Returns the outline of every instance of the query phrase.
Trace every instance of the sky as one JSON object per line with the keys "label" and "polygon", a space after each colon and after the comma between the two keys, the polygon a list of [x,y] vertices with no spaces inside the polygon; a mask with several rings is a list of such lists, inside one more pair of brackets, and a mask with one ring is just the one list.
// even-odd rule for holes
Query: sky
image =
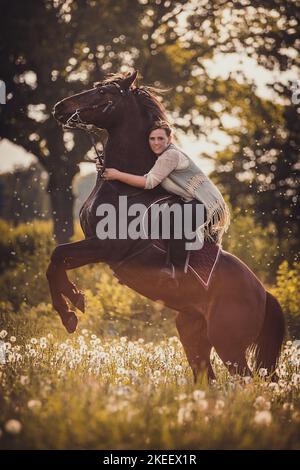
{"label": "sky", "polygon": [[[278,72],[271,72],[257,65],[254,59],[248,58],[238,53],[223,55],[217,55],[214,60],[206,61],[206,67],[209,73],[213,77],[220,77],[226,79],[231,71],[241,70],[246,74],[248,78],[256,83],[257,87],[256,93],[265,98],[272,98],[271,91],[266,85],[275,81],[278,76]],[[180,147],[198,164],[205,173],[209,174],[213,167],[213,161],[202,158],[201,153],[205,151],[213,156],[214,151],[222,149],[229,143],[227,137],[222,133],[217,131],[209,137],[218,142],[216,146],[207,142],[203,139],[199,140],[185,135],[177,135]],[[36,161],[35,157],[27,152],[22,148],[4,139],[0,144],[0,173],[9,172],[13,172],[15,167],[28,166],[31,162]],[[80,163],[80,170],[82,175],[95,171],[95,164],[87,163]],[[280,80],[285,81],[289,79],[295,79],[295,74],[292,72],[281,73],[280,74]]]}

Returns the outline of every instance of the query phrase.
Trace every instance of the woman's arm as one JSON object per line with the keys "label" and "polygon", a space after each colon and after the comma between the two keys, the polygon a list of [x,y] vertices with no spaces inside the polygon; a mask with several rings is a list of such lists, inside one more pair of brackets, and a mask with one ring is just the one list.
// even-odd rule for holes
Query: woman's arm
{"label": "woman's arm", "polygon": [[179,152],[175,150],[168,150],[161,154],[157,159],[154,165],[149,172],[145,176],[141,176],[119,171],[119,170],[112,168],[107,168],[103,173],[104,179],[111,180],[117,180],[135,187],[146,189],[152,189],[159,184],[176,168],[179,161]]}
{"label": "woman's arm", "polygon": [[146,181],[146,177],[123,172],[113,168],[108,168],[103,172],[103,176],[105,180],[117,180],[132,186],[140,188],[145,188]]}

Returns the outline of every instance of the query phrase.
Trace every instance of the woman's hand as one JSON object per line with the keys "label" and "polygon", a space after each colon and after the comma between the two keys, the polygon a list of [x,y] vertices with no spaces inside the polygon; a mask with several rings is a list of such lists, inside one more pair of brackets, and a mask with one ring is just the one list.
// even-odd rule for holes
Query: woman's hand
{"label": "woman's hand", "polygon": [[101,163],[100,163],[98,159],[97,158],[96,165],[96,169],[98,172],[103,170],[101,169],[103,168]]}
{"label": "woman's hand", "polygon": [[103,176],[105,180],[118,180],[121,172],[119,170],[112,168],[106,168],[102,176]]}

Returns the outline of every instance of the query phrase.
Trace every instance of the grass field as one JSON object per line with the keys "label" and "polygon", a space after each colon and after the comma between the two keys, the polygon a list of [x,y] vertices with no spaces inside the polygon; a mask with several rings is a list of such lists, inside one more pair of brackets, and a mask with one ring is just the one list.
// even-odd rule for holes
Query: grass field
{"label": "grass field", "polygon": [[50,332],[43,337],[26,335],[23,326],[10,322],[8,330],[1,330],[0,336],[6,351],[6,363],[0,366],[0,380],[1,394],[0,449],[215,449],[300,449],[300,402],[299,398],[300,380],[300,350],[297,343],[286,342],[278,369],[280,377],[279,383],[266,381],[263,370],[254,378],[229,377],[217,357],[213,357],[214,367],[217,373],[217,380],[210,386],[201,380],[195,386],[179,340],[173,336],[153,342],[146,342],[142,339],[130,340],[126,337],[101,338],[86,329],[81,330],[70,338],[65,337],[61,330]]}

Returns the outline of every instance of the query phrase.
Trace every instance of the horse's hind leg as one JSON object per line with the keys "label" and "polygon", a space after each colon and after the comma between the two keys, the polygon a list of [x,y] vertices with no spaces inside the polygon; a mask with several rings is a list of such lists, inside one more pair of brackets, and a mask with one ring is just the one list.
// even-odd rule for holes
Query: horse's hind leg
{"label": "horse's hind leg", "polygon": [[210,315],[208,325],[208,337],[220,358],[229,371],[232,375],[237,374],[244,376],[252,376],[251,370],[249,368],[246,359],[246,353],[248,346],[254,341],[251,341],[251,327],[247,325],[247,320],[243,321],[242,307],[225,305],[215,308],[213,314]]}
{"label": "horse's hind leg", "polygon": [[215,375],[210,362],[210,354],[212,346],[208,339],[206,329],[206,323],[203,317],[198,314],[197,315],[183,312],[179,312],[176,318],[176,325],[182,345],[183,345],[188,361],[192,369],[194,377],[195,384],[200,373],[205,373],[210,381],[215,378]]}
{"label": "horse's hind leg", "polygon": [[231,375],[239,374],[241,376],[252,376],[252,373],[248,366],[246,359],[246,350],[242,349],[240,346],[236,345],[229,349],[226,347],[225,349],[219,346],[214,346],[216,351],[219,356],[229,371]]}

